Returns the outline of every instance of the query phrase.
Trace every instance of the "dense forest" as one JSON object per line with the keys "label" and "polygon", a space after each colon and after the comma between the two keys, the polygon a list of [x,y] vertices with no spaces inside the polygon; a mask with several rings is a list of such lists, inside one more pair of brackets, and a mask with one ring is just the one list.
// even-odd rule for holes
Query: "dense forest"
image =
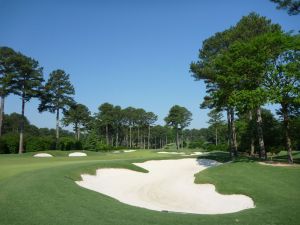
{"label": "dense forest", "polygon": [[[129,107],[125,108],[109,103],[103,103],[98,108],[98,112],[91,114],[90,110],[84,105],[74,101],[75,89],[70,81],[70,75],[61,69],[55,70],[49,74],[48,80],[44,80],[43,70],[38,61],[8,47],[0,47],[0,95],[1,99],[0,118],[0,153],[20,153],[33,151],[57,149],[64,150],[82,149],[98,151],[130,148],[141,149],[152,149],[167,148],[173,144],[177,149],[184,148],[201,148],[207,150],[228,150],[233,158],[240,152],[244,152],[252,156],[257,156],[263,159],[267,159],[267,152],[274,153],[287,149],[289,156],[289,162],[293,163],[292,150],[300,150],[300,36],[291,32],[287,33],[282,30],[279,24],[273,24],[270,20],[255,13],[251,13],[240,20],[236,25],[214,35],[205,40],[199,52],[198,60],[190,64],[190,72],[195,79],[204,81],[206,85],[206,95],[200,107],[210,109],[209,115],[208,128],[196,129],[187,129],[190,123],[192,115],[186,108],[174,104],[164,119],[165,125],[156,125],[157,115],[140,108]],[[30,123],[26,117],[26,104],[32,97],[41,100],[37,111],[42,112],[47,111],[56,115],[56,129],[38,128]],[[20,97],[20,114],[14,113],[7,116],[4,112],[6,97],[12,94]],[[274,116],[269,110],[263,108],[266,104],[276,104],[279,108]],[[60,127],[73,125],[73,132],[65,131]],[[224,121],[224,114],[228,117]]]}

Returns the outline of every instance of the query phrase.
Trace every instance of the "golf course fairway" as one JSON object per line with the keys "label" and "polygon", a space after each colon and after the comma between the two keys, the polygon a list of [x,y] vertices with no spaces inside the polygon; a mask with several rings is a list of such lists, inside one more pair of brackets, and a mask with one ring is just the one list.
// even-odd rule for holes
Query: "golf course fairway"
{"label": "golf course fairway", "polygon": [[[110,225],[123,224],[127,225],[158,224],[164,225],[195,224],[214,224],[218,225],[227,224],[253,224],[265,225],[269,224],[288,225],[299,225],[300,218],[299,214],[300,208],[300,166],[285,167],[265,166],[246,158],[242,158],[230,163],[225,163],[229,157],[225,152],[216,152],[200,157],[216,160],[225,164],[205,169],[195,175],[195,184],[214,184],[218,193],[225,194],[241,194],[251,197],[255,204],[255,208],[249,209],[234,213],[215,215],[204,215],[154,211],[125,204],[105,195],[78,186],[75,182],[81,179],[81,174],[88,174],[95,175],[96,169],[107,168],[115,168],[128,169],[144,173],[148,170],[132,164],[145,162],[151,160],[176,159],[183,159],[180,155],[157,154],[157,152],[141,150],[135,152],[114,154],[106,153],[86,152],[88,157],[67,157],[70,152],[52,151],[46,152],[52,154],[53,158],[34,158],[32,152],[21,155],[0,155],[0,211],[1,225],[28,224],[101,224]],[[299,158],[298,151],[293,157]]]}

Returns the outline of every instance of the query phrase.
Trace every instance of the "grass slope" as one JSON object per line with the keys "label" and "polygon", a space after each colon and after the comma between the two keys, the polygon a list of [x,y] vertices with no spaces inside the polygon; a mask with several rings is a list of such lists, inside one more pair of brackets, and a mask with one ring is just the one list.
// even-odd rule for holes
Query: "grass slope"
{"label": "grass slope", "polygon": [[[200,215],[156,212],[123,204],[109,197],[77,186],[73,181],[79,179],[81,173],[94,173],[96,168],[111,167],[126,168],[144,172],[144,170],[131,164],[133,162],[139,162],[151,159],[182,158],[178,156],[162,155],[151,151],[139,151],[132,153],[122,153],[118,154],[104,153],[91,153],[89,157],[77,158],[68,158],[66,152],[51,152],[58,157],[34,159],[30,154],[4,156],[0,156],[0,224],[6,225],[23,224],[37,225],[50,224],[78,224],[129,225],[160,224],[164,225],[195,224],[213,224],[220,225],[224,224],[287,225],[299,225],[300,217],[300,179],[299,175],[300,167],[281,168],[261,165],[255,162],[245,159],[208,169],[196,175],[196,183],[213,183],[221,193],[238,193],[250,195],[255,200],[256,208],[226,215]],[[228,155],[224,153],[214,153],[210,157],[222,161],[226,161]]]}

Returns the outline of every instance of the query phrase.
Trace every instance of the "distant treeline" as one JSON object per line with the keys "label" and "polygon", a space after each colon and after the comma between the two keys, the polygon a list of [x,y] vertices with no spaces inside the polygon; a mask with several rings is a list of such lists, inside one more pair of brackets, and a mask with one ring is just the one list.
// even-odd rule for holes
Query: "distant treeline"
{"label": "distant treeline", "polygon": [[[29,152],[33,151],[50,150],[58,149],[61,150],[82,150],[103,151],[123,149],[150,149],[171,148],[176,145],[176,129],[166,126],[154,125],[150,125],[150,137],[149,134],[149,127],[146,123],[138,125],[136,123],[130,128],[127,123],[121,123],[118,127],[114,127],[114,121],[112,118],[103,120],[104,112],[102,107],[113,109],[113,105],[106,103],[99,107],[100,111],[93,116],[85,126],[81,126],[80,135],[76,132],[71,132],[66,130],[60,129],[60,139],[58,147],[56,144],[56,129],[38,128],[30,123],[25,117],[25,128],[26,132],[25,143],[25,151]],[[206,151],[217,150],[229,151],[227,124],[223,121],[221,116],[219,121],[212,122],[208,128],[179,130],[179,148],[202,149]],[[276,154],[284,149],[285,138],[282,134],[283,124],[282,120],[277,119],[269,110],[262,109],[264,136],[267,152]],[[0,153],[18,153],[19,141],[18,133],[21,114],[13,113],[9,115],[5,115],[5,122],[3,128],[3,135],[0,139]],[[238,151],[246,153],[250,155],[251,151],[249,143],[251,143],[251,130],[253,125],[245,116],[240,115],[236,121]],[[300,118],[294,118],[291,129],[292,131],[292,145],[295,150],[300,150]],[[143,110],[139,109],[137,115],[142,112],[148,114]],[[255,145],[257,150],[259,145],[256,141]],[[129,111],[134,112],[133,108],[129,107]],[[123,110],[128,113],[128,107]],[[131,131],[131,140],[130,137],[130,129]]]}

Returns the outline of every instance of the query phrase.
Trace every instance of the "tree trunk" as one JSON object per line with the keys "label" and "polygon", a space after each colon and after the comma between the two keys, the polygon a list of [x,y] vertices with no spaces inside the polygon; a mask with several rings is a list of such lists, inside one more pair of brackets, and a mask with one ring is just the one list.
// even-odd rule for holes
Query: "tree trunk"
{"label": "tree trunk", "polygon": [[281,104],[282,108],[284,128],[285,138],[286,144],[286,148],[288,155],[288,161],[291,165],[293,162],[292,149],[291,144],[290,133],[289,124],[289,120],[288,109],[287,105],[285,105]]}
{"label": "tree trunk", "polygon": [[259,109],[258,107],[256,111],[257,117],[257,131],[260,150],[259,154],[260,158],[265,159],[266,161],[267,157],[265,149],[263,134],[262,123],[262,119],[260,106]]}
{"label": "tree trunk", "polygon": [[78,138],[78,126],[76,122],[74,126],[75,134],[75,139],[77,142]]}
{"label": "tree trunk", "polygon": [[137,140],[137,145],[138,149],[140,146],[140,140],[139,127],[136,128],[138,128],[137,133],[137,137],[138,135]]}
{"label": "tree trunk", "polygon": [[125,140],[127,149],[129,147],[128,138],[128,128],[126,128],[126,135]]}
{"label": "tree trunk", "polygon": [[3,120],[4,116],[4,107],[5,97],[3,96],[0,97],[1,98],[0,113],[0,138],[2,135]]}
{"label": "tree trunk", "polygon": [[231,110],[227,109],[227,117],[228,133],[228,141],[230,153],[231,158],[235,157],[234,156],[232,144],[232,133],[231,124],[232,126],[231,120],[230,111]]}
{"label": "tree trunk", "polygon": [[178,128],[176,128],[176,145],[177,151],[179,148],[179,139]]}
{"label": "tree trunk", "polygon": [[147,145],[148,149],[150,149],[150,129],[151,129],[149,124],[148,129],[148,147]]}
{"label": "tree trunk", "polygon": [[116,130],[116,141],[115,146],[118,147],[118,142],[119,134],[118,127]]}
{"label": "tree trunk", "polygon": [[20,128],[20,132],[19,147],[19,154],[22,154],[24,151],[24,121],[25,117],[24,119],[25,107],[25,98],[23,93],[22,100],[22,111],[21,115]]}
{"label": "tree trunk", "polygon": [[255,148],[255,140],[254,136],[253,123],[253,117],[251,109],[249,112],[249,118],[251,129],[250,127],[251,131],[251,135],[250,133],[251,137],[250,150],[250,156],[254,156]]}
{"label": "tree trunk", "polygon": [[56,112],[56,149],[58,149],[59,145],[59,109],[57,109]]}
{"label": "tree trunk", "polygon": [[132,146],[132,128],[130,125],[129,131],[130,129],[129,136],[129,143],[131,149]]}
{"label": "tree trunk", "polygon": [[231,108],[230,114],[231,130],[231,136],[232,152],[234,156],[237,156],[237,146],[236,131],[234,119],[234,112]]}
{"label": "tree trunk", "polygon": [[217,147],[218,143],[218,129],[216,127],[215,134],[215,144]]}
{"label": "tree trunk", "polygon": [[106,124],[106,145],[109,145],[109,141],[108,128],[108,124]]}
{"label": "tree trunk", "polygon": [[81,140],[80,139],[80,126],[78,124],[77,133],[77,141]]}

